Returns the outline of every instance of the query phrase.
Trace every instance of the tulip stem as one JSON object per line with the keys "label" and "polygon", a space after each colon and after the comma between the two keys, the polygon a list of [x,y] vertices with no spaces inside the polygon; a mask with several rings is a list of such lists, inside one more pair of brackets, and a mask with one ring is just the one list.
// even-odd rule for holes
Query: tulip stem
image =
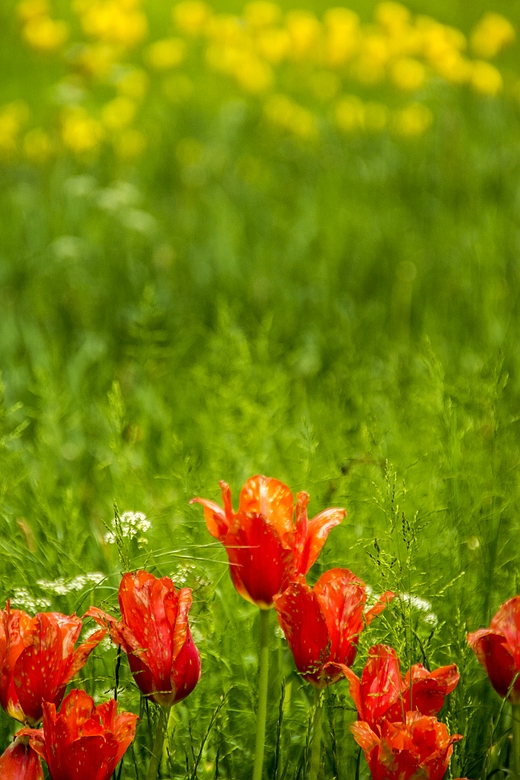
{"label": "tulip stem", "polygon": [[166,729],[166,722],[169,712],[169,708],[161,706],[159,708],[159,717],[149,766],[147,776],[147,780],[157,780],[161,760],[164,740]]}
{"label": "tulip stem", "polygon": [[512,709],[512,767],[514,780],[520,780],[520,704],[513,704]]}
{"label": "tulip stem", "polygon": [[261,780],[263,767],[265,739],[267,708],[268,680],[269,650],[269,610],[260,610],[260,638],[259,671],[258,700],[257,721],[255,756],[253,774],[253,780]]}
{"label": "tulip stem", "polygon": [[311,758],[310,763],[309,780],[318,780],[321,762],[321,747],[322,725],[323,715],[322,690],[316,687],[314,695],[314,709],[312,735]]}

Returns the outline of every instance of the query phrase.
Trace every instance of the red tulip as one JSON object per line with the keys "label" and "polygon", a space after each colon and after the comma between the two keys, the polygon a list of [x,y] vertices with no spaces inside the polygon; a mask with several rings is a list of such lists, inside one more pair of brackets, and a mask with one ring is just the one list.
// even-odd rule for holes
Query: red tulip
{"label": "red tulip", "polygon": [[0,610],[0,703],[10,716],[24,723],[34,726],[42,720],[42,702],[45,701],[60,705],[67,685],[74,676],[85,664],[89,655],[106,634],[104,630],[98,631],[74,651],[74,646],[80,634],[82,622],[76,615],[68,616],[57,613],[39,613],[32,618],[21,610],[11,610],[8,602],[5,610]]}
{"label": "red tulip", "polygon": [[301,576],[282,593],[274,599],[279,621],[292,651],[297,669],[308,682],[319,688],[338,681],[345,673],[345,668],[354,663],[360,632],[383,610],[394,594],[387,591],[371,609],[365,612],[366,598],[366,588],[364,583],[348,570],[339,568],[324,572],[312,590]]}
{"label": "red tulip", "polygon": [[350,692],[356,706],[360,720],[368,723],[373,730],[377,731],[385,720],[392,722],[403,721],[407,712],[415,710],[424,715],[436,715],[443,705],[445,697],[455,689],[460,677],[455,664],[445,666],[429,672],[420,664],[415,664],[406,674],[403,681],[400,671],[400,662],[393,648],[383,645],[377,645],[370,648],[367,661],[360,680],[351,669],[345,669],[345,674],[350,684]]}
{"label": "red tulip", "polygon": [[113,642],[122,647],[128,655],[129,665],[140,690],[158,704],[168,707],[185,698],[193,689],[199,680],[201,671],[200,656],[191,636],[188,621],[188,615],[192,602],[192,591],[188,588],[182,588],[177,592],[171,579],[165,577],[158,579],[153,575],[144,571],[139,571],[134,574],[124,573],[119,590],[119,602],[122,618],[120,622],[95,607],[91,607],[86,614],[97,620],[101,625],[108,625]]}
{"label": "red tulip", "polygon": [[459,735],[449,736],[446,726],[434,717],[424,716],[417,712],[407,712],[405,722],[399,723],[383,722],[381,736],[371,729],[368,723],[358,721],[350,727],[356,741],[364,751],[373,780],[443,780],[453,751],[452,744],[463,738]]}
{"label": "red tulip", "polygon": [[[282,593],[292,580],[300,574],[306,574],[317,559],[331,529],[342,521],[346,514],[344,509],[330,508],[323,511],[309,521],[307,517],[308,493],[298,492],[295,506],[292,492],[287,486],[275,479],[256,475],[248,480],[241,490],[238,513],[233,512],[230,488],[225,482],[220,482],[224,508],[212,501],[199,498],[192,499],[191,503],[197,502],[203,505],[206,524],[210,534],[224,544],[230,564],[230,573],[234,586],[242,596],[262,609],[267,609],[272,606],[274,597]],[[292,519],[295,511],[296,522]]]}
{"label": "red tulip", "polygon": [[17,736],[12,743],[0,757],[0,777],[4,780],[44,780],[44,775],[39,756],[30,745],[28,736]]}
{"label": "red tulip", "polygon": [[82,690],[72,690],[65,699],[58,714],[54,704],[44,702],[43,732],[29,729],[24,730],[30,737],[31,746],[47,762],[51,780],[109,780],[135,735],[137,716],[127,712],[117,715],[117,703],[112,699],[96,707],[92,698]]}
{"label": "red tulip", "polygon": [[520,596],[515,596],[504,603],[492,619],[490,629],[481,629],[473,633],[468,634],[468,643],[475,652],[480,663],[486,670],[492,685],[500,696],[509,698],[513,705],[520,705]]}

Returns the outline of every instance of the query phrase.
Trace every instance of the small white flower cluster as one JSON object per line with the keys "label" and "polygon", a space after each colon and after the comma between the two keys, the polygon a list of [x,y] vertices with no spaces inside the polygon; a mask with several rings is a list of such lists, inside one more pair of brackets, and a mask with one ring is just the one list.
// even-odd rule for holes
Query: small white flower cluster
{"label": "small white flower cluster", "polygon": [[34,597],[24,588],[16,588],[13,593],[10,600],[12,606],[33,613],[49,608],[51,606],[51,602],[47,599]]}
{"label": "small white flower cluster", "polygon": [[432,604],[426,600],[408,593],[402,593],[398,595],[402,601],[417,610],[424,613],[424,622],[434,627],[438,625],[438,618],[432,610]]}
{"label": "small white flower cluster", "polygon": [[[151,523],[142,512],[124,512],[120,518],[120,525],[122,536],[126,538],[133,539],[141,533],[145,533],[149,530]],[[116,523],[113,519],[112,524],[113,531],[106,532],[104,539],[106,544],[114,544],[116,541]],[[146,544],[147,540],[143,537],[137,539],[139,544]]]}
{"label": "small white flower cluster", "polygon": [[43,591],[48,591],[57,595],[65,595],[71,592],[82,590],[89,583],[98,584],[105,579],[105,575],[100,572],[93,572],[83,575],[79,575],[69,581],[65,581],[63,577],[53,581],[42,580],[38,580],[37,583]]}
{"label": "small white flower cluster", "polygon": [[173,582],[177,588],[183,587],[195,571],[196,570],[196,566],[192,564],[186,564],[181,566],[174,572],[170,576],[170,578]]}

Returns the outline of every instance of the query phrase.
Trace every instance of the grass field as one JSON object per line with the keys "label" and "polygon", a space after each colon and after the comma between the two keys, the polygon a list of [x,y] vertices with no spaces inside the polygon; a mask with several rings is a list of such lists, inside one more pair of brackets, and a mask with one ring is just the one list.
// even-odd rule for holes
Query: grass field
{"label": "grass field", "polygon": [[[362,637],[355,669],[362,669],[369,646],[382,641],[395,647],[405,664],[458,664],[462,680],[440,715],[453,733],[461,733],[448,778],[507,778],[511,711],[493,690],[464,637],[487,624],[501,603],[519,592],[520,327],[520,56],[514,43],[491,60],[501,82],[456,83],[440,76],[432,59],[420,63],[424,80],[412,92],[386,80],[359,82],[313,61],[311,56],[271,66],[275,81],[253,89],[235,75],[207,66],[197,38],[181,65],[155,68],[149,43],[174,33],[170,3],[143,3],[151,32],[135,45],[109,43],[106,70],[90,71],[78,40],[90,40],[66,0],[52,3],[52,17],[69,23],[68,42],[32,46],[11,0],[0,9],[0,345],[3,397],[0,415],[0,597],[20,609],[83,613],[93,603],[115,613],[121,571],[141,567],[194,589],[192,628],[204,668],[196,691],[174,709],[169,728],[163,778],[249,778],[253,759],[257,674],[257,611],[232,588],[224,550],[207,532],[200,507],[188,505],[193,495],[219,500],[218,480],[229,482],[235,497],[248,476],[265,473],[311,495],[310,516],[329,506],[345,506],[349,515],[331,535],[309,579],[334,566],[349,567],[378,593],[389,588],[400,595]],[[271,614],[270,678],[265,778],[304,779],[312,697]],[[344,681],[326,691],[323,779],[369,778],[368,768],[347,727],[356,714]],[[469,33],[485,12],[503,13],[519,30],[520,10],[509,2],[414,0],[408,8]],[[155,711],[142,700],[124,662],[120,666],[119,701],[141,717],[136,743],[126,757],[121,778],[144,778]],[[82,672],[80,684],[100,701],[113,693],[116,649],[102,645]],[[144,512],[150,529],[129,542],[123,562],[106,538],[116,502],[119,512]],[[146,72],[147,95],[103,112],[128,73]],[[285,3],[284,8],[312,10],[321,20],[326,0]],[[368,24],[376,3],[356,1],[349,5]],[[368,103],[384,107],[380,128],[369,128]],[[4,712],[0,718],[2,746],[16,728]],[[423,106],[410,125],[401,113],[410,104]],[[308,83],[328,85],[330,96],[310,95]],[[134,101],[138,117],[122,123],[121,112]],[[214,11],[241,12],[242,5],[230,2]],[[100,573],[89,581],[74,579],[85,573]],[[283,93],[290,104],[268,102]]]}

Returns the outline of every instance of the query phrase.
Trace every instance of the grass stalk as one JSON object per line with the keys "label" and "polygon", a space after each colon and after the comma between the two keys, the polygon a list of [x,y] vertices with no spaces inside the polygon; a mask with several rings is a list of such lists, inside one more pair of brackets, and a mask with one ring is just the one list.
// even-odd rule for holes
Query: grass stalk
{"label": "grass stalk", "polygon": [[160,705],[159,720],[158,718],[157,728],[153,745],[152,752],[146,780],[157,780],[162,754],[164,740],[166,729],[166,720],[169,713],[169,709]]}
{"label": "grass stalk", "polygon": [[512,759],[511,763],[512,769],[512,775],[515,780],[520,780],[520,704],[512,704]]}
{"label": "grass stalk", "polygon": [[322,722],[323,718],[323,707],[321,693],[321,689],[316,688],[314,694],[314,708],[311,751],[310,767],[309,776],[309,780],[318,780],[321,761]]}
{"label": "grass stalk", "polygon": [[268,677],[269,651],[269,610],[260,610],[260,641],[259,664],[259,683],[256,738],[254,767],[253,772],[253,780],[261,780],[263,767],[265,740],[265,733],[267,709]]}

